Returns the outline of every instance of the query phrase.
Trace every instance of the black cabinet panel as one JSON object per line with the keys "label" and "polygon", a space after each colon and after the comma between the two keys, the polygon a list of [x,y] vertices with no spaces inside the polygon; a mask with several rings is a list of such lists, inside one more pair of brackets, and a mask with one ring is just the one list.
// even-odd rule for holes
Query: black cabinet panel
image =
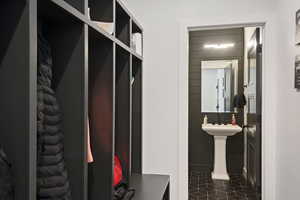
{"label": "black cabinet panel", "polygon": [[[36,200],[37,122],[37,27],[43,29],[44,36],[50,44],[53,64],[52,72],[53,77],[51,86],[55,92],[62,112],[62,129],[64,137],[64,155],[71,189],[72,199],[81,200],[112,199],[113,193],[113,177],[114,155],[119,155],[123,165],[125,181],[133,181],[132,185],[136,190],[136,199],[169,199],[169,176],[142,175],[142,86],[143,58],[131,48],[131,34],[137,32],[142,33],[142,28],[119,0],[5,0],[1,2],[0,10],[2,30],[0,34],[0,91],[2,95],[0,99],[0,145],[5,150],[12,165],[15,187],[15,200]],[[93,20],[116,23],[116,35],[110,35],[95,25],[87,16],[87,6],[91,7],[91,16]],[[88,116],[90,123],[90,132],[91,146],[94,162],[87,165],[87,126]],[[131,171],[137,174],[131,177]]]}
{"label": "black cabinet panel", "polygon": [[1,94],[0,103],[0,145],[6,153],[10,162],[11,162],[15,189],[15,200],[34,200],[36,195],[36,190],[35,186],[36,178],[36,108],[36,102],[37,98],[36,93],[37,53],[37,44],[36,40],[37,36],[36,19],[37,19],[36,6],[36,1],[14,0],[5,0],[0,2],[0,21],[1,25],[0,38],[0,90]]}

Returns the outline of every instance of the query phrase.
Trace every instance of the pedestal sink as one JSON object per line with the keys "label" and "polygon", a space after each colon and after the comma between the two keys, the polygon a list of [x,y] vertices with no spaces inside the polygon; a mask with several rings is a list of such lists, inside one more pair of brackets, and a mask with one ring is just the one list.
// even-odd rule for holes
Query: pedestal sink
{"label": "pedestal sink", "polygon": [[226,157],[226,141],[228,136],[232,136],[242,131],[241,127],[237,125],[224,125],[206,124],[202,124],[202,129],[210,135],[214,136],[215,149],[214,160],[214,170],[212,173],[212,179],[228,180],[230,179],[228,173],[227,174]]}

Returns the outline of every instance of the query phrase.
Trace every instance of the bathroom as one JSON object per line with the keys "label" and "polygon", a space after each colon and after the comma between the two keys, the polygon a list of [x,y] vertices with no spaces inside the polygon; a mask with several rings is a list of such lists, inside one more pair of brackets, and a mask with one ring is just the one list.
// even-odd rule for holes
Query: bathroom
{"label": "bathroom", "polygon": [[208,28],[204,29],[194,28],[189,29],[189,154],[189,199],[218,199],[261,200],[261,195],[261,116],[262,80],[261,82],[262,65],[263,27],[258,25],[250,26]]}

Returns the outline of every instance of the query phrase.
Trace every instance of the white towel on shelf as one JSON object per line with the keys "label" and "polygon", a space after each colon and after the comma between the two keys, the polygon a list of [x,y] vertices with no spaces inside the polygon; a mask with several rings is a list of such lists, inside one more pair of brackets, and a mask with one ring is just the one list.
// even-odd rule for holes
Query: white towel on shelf
{"label": "white towel on shelf", "polygon": [[132,41],[133,45],[132,45],[134,50],[135,50],[137,54],[142,55],[142,34],[140,33],[134,33],[132,36]]}
{"label": "white towel on shelf", "polygon": [[114,32],[114,23],[110,22],[108,22],[96,21],[91,19],[90,14],[90,8],[88,8],[88,18],[92,20],[96,25],[107,32],[108,33],[112,35]]}
{"label": "white towel on shelf", "polygon": [[112,35],[114,31],[114,23],[103,22],[97,21],[93,21],[97,26],[104,30],[108,33]]}

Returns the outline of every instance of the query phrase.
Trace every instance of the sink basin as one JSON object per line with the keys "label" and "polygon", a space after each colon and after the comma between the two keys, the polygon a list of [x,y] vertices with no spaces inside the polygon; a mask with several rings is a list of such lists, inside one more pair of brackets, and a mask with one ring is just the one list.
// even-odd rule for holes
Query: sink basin
{"label": "sink basin", "polygon": [[225,124],[219,125],[208,124],[206,125],[202,125],[202,129],[209,134],[215,136],[232,136],[242,131],[242,128],[240,126],[236,125],[230,125],[232,124],[224,125]]}
{"label": "sink basin", "polygon": [[202,124],[202,129],[210,135],[214,136],[215,149],[214,152],[214,170],[212,173],[212,177],[213,179],[226,180],[230,180],[229,176],[227,172],[226,159],[226,144],[227,138],[228,136],[232,136],[242,131],[241,127],[237,125],[230,125],[232,124],[226,125]]}

